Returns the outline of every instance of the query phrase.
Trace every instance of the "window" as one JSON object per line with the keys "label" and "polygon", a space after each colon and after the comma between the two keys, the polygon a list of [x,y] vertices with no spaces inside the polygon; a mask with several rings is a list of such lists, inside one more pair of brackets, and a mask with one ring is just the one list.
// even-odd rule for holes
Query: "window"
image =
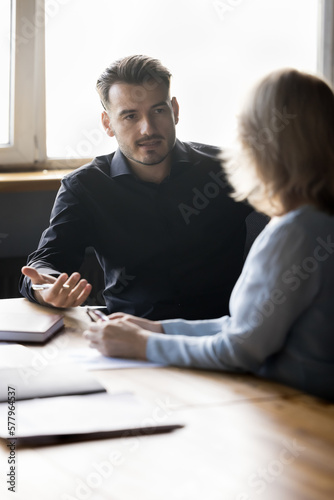
{"label": "window", "polygon": [[0,48],[0,61],[1,73],[2,73],[0,81],[0,107],[1,111],[0,116],[0,145],[7,145],[10,141],[10,96],[11,64],[10,66],[11,58],[11,10],[10,2],[4,2],[0,4],[0,33],[2,34]]}
{"label": "window", "polygon": [[[9,89],[10,100],[9,109],[9,132],[7,136],[9,140],[7,144],[3,144],[0,150],[0,165],[15,164],[26,165],[30,170],[33,163],[45,160],[45,131],[44,108],[45,104],[44,97],[44,33],[43,29],[44,23],[43,0],[3,0],[2,3],[8,12],[10,9],[11,16],[10,43],[5,44],[10,55],[10,61],[11,73]],[[7,78],[5,73],[5,79],[1,71],[2,88]]]}
{"label": "window", "polygon": [[[1,130],[1,143],[8,139],[8,108],[12,119],[12,145],[0,149],[0,164],[39,164],[47,159],[51,166],[65,165],[63,160],[78,159],[71,164],[82,164],[86,159],[113,151],[118,146],[114,140],[107,137],[100,123],[101,108],[95,85],[98,76],[110,62],[126,55],[137,53],[147,54],[158,58],[173,72],[172,93],[177,97],[180,105],[180,122],[177,126],[177,134],[180,139],[207,143],[222,146],[230,141],[234,134],[234,118],[244,94],[254,81],[275,68],[289,66],[316,73],[322,53],[316,59],[319,34],[320,6],[332,4],[326,0],[270,0],[169,0],[157,2],[153,0],[114,0],[2,0],[7,10],[1,17],[1,24],[8,22],[8,5],[12,4],[15,21],[15,36],[11,39],[16,51],[10,56],[16,79],[10,84],[14,97],[12,106],[4,104],[5,113]],[[8,72],[1,75],[1,93],[8,97],[10,44],[7,39],[0,55]],[[327,32],[333,32],[333,21],[332,9],[326,24]],[[322,45],[328,47],[328,40],[322,39]]]}

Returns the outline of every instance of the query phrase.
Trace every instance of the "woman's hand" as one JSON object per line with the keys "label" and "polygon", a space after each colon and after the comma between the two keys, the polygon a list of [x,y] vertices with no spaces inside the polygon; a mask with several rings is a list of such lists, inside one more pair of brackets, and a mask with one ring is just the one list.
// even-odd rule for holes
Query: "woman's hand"
{"label": "woman's hand", "polygon": [[84,336],[89,342],[90,347],[96,348],[102,354],[106,356],[139,359],[146,360],[146,348],[148,339],[150,335],[149,330],[142,327],[141,324],[154,328],[155,323],[128,315],[117,313],[109,316],[110,321],[100,321],[92,325],[84,332]]}
{"label": "woman's hand", "polygon": [[122,313],[118,312],[120,313],[114,313],[108,316],[110,320],[121,319],[123,319],[130,322],[135,324],[140,327],[146,330],[157,333],[164,333],[161,323],[157,321],[152,321],[147,319],[134,316],[129,314]]}

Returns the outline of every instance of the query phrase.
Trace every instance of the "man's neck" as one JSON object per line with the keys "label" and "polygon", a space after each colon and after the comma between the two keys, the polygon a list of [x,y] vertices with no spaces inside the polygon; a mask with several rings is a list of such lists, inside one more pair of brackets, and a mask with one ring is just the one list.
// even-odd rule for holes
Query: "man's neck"
{"label": "man's neck", "polygon": [[146,165],[135,162],[131,160],[127,160],[133,173],[141,180],[146,182],[150,182],[154,183],[159,184],[169,175],[171,167],[171,161],[170,156],[158,164],[152,165]]}

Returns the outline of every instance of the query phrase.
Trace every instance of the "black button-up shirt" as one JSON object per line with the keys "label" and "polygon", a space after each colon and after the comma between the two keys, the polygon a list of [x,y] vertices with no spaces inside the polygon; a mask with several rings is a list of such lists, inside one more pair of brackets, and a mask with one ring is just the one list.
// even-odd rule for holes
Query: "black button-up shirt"
{"label": "black button-up shirt", "polygon": [[[51,214],[50,225],[42,235],[38,249],[29,256],[28,263],[43,273],[56,274],[62,272],[71,273],[80,269],[87,247],[93,247],[104,272],[105,278],[104,298],[109,312],[121,311],[153,319],[163,319],[179,317],[190,319],[213,318],[228,313],[229,296],[242,268],[246,234],[245,218],[252,210],[247,204],[235,202],[229,195],[229,189],[217,157],[218,148],[177,141],[172,153],[172,164],[170,175],[159,184],[142,181],[133,174],[120,150],[108,155],[95,158],[91,163],[76,170],[64,177]],[[29,279],[21,279],[21,293],[33,301]]]}

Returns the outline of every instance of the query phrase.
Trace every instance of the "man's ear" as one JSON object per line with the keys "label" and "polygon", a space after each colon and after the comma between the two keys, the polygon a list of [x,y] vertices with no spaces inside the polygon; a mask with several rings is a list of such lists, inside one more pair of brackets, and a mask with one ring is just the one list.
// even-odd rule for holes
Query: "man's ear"
{"label": "man's ear", "polygon": [[105,111],[104,110],[101,116],[102,124],[108,136],[112,137],[115,135],[113,130],[111,126],[110,119],[108,113]]}
{"label": "man's ear", "polygon": [[179,120],[179,105],[176,98],[174,96],[171,100],[172,108],[174,116],[175,124],[177,124]]}

